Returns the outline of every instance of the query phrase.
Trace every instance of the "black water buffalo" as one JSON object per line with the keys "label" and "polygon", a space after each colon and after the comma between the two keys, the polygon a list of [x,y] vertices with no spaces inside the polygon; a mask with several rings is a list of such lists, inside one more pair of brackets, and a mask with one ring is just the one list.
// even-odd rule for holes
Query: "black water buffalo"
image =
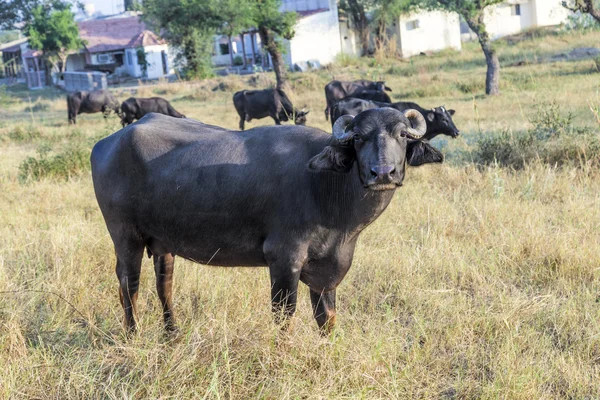
{"label": "black water buffalo", "polygon": [[158,113],[177,118],[185,118],[185,115],[182,114],[175,110],[167,100],[159,97],[145,98],[138,98],[130,97],[121,104],[121,121],[123,126],[131,124],[134,120],[139,119],[149,113]]}
{"label": "black water buffalo", "polygon": [[361,99],[387,103],[391,103],[392,101],[390,97],[386,92],[375,90],[365,90],[354,94],[349,97],[344,99],[357,98]]}
{"label": "black water buffalo", "polygon": [[276,125],[280,125],[282,121],[287,121],[292,118],[297,126],[306,124],[306,116],[309,111],[297,110],[293,105],[283,90],[277,89],[267,89],[254,91],[246,90],[236,92],[233,97],[233,102],[240,118],[239,126],[240,130],[244,130],[244,122],[249,122],[253,119],[260,119],[269,116],[274,119]]}
{"label": "black water buffalo", "polygon": [[387,87],[384,81],[354,80],[356,81],[339,81],[335,80],[328,83],[325,87],[325,94],[327,105],[325,112],[326,120],[329,116],[331,107],[337,102],[347,97],[357,97],[358,93],[367,90],[380,91],[378,92],[392,91],[391,88]]}
{"label": "black water buffalo", "polygon": [[409,109],[414,109],[418,111],[425,117],[427,124],[427,130],[424,139],[429,140],[440,134],[444,134],[454,138],[458,136],[460,132],[453,122],[452,117],[455,113],[455,110],[448,110],[443,106],[427,109],[421,107],[417,104],[412,102],[406,102],[386,103],[353,98],[349,98],[336,103],[332,109],[331,114],[332,124],[338,118],[343,115],[356,115],[366,110],[375,108],[386,107],[394,108],[403,111]]}
{"label": "black water buffalo", "polygon": [[70,124],[76,124],[76,115],[83,113],[95,113],[102,112],[105,118],[113,111],[118,114],[119,112],[119,106],[118,102],[108,90],[99,90],[90,92],[83,91],[79,91],[68,94],[67,97],[68,119]]}
{"label": "black water buffalo", "polygon": [[334,326],[336,288],[350,268],[358,235],[383,212],[404,180],[406,163],[414,166],[443,161],[441,153],[420,139],[426,128],[425,119],[415,110],[403,112],[388,108],[365,111],[356,117],[342,116],[333,126],[333,136],[315,128],[300,126],[262,126],[244,132],[229,131],[192,120],[174,119],[154,113],[100,141],[93,148],[91,160],[93,182],[97,200],[116,250],[116,268],[125,315],[125,326],[130,331],[136,327],[136,305],[142,257],[145,249],[154,259],[158,295],[162,303],[163,316],[166,329],[174,328],[171,294],[174,257],[178,256],[201,263],[219,266],[268,266],[270,271],[272,309],[280,322],[295,312],[298,283],[302,281],[309,286],[314,315],[320,328],[327,330]]}

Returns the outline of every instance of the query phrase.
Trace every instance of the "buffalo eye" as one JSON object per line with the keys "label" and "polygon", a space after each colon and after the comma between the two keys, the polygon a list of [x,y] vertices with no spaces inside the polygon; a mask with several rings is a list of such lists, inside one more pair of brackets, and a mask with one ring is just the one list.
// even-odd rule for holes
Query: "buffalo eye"
{"label": "buffalo eye", "polygon": [[353,140],[356,141],[361,141],[362,139],[360,135],[358,134],[354,134],[353,136]]}

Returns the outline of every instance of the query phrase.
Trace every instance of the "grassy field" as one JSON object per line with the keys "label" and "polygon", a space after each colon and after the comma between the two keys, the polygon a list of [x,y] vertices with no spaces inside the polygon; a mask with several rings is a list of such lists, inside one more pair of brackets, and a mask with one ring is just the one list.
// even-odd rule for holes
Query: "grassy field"
{"label": "grassy field", "polygon": [[[517,170],[496,165],[480,166],[469,161],[483,136],[500,131],[516,134],[532,128],[532,120],[552,102],[560,115],[573,114],[573,125],[599,134],[600,78],[593,60],[548,62],[551,56],[600,43],[600,32],[532,35],[511,44],[501,43],[502,95],[491,98],[483,97],[485,61],[474,43],[466,44],[462,53],[450,52],[404,61],[384,59],[344,59],[323,71],[291,75],[295,105],[311,108],[308,125],[325,129],[323,86],[331,79],[374,78],[387,80],[395,100],[406,98],[427,106],[445,105],[456,110],[455,122],[463,134],[456,140],[440,138],[432,142],[447,154],[447,163],[409,169],[404,185],[384,214],[361,235],[351,270],[338,289],[338,326],[331,338],[320,337],[310,311],[308,289],[301,287],[297,314],[288,333],[281,333],[271,320],[269,301],[269,277],[266,268],[214,268],[176,260],[174,298],[180,336],[165,339],[151,262],[144,260],[139,301],[140,333],[128,341],[123,334],[112,243],[95,200],[87,158],[94,142],[121,127],[116,117],[104,121],[100,115],[80,115],[77,127],[68,126],[64,94],[53,90],[26,91],[21,87],[0,88],[0,381],[0,398],[29,399],[64,398],[226,398],[537,399],[600,399],[600,175],[593,157],[582,147],[580,161],[558,167],[533,157]],[[143,85],[135,89],[138,96],[158,95],[169,99],[180,112],[207,123],[236,128],[238,121],[230,97],[238,89],[271,85],[270,75],[168,84]],[[130,95],[131,89],[114,90],[122,101]],[[273,123],[266,119],[249,123],[249,127]]]}

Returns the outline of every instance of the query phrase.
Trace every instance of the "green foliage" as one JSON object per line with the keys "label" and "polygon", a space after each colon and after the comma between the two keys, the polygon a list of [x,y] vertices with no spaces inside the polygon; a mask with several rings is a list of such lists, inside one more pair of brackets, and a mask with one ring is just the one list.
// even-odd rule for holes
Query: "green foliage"
{"label": "green foliage", "polygon": [[53,7],[55,4],[59,7],[65,3],[61,0],[2,0],[0,3],[0,29],[16,29],[21,24],[31,20],[33,10],[39,6]]}
{"label": "green foliage", "polygon": [[19,39],[20,36],[19,31],[14,30],[12,31],[0,31],[0,44],[2,44],[10,42]]}
{"label": "green foliage", "polygon": [[70,9],[70,3],[56,3],[50,6],[48,4],[38,6],[32,10],[31,20],[26,23],[24,30],[25,35],[28,37],[29,45],[32,49],[42,50],[44,58],[52,64],[60,60],[64,62],[69,51],[78,50],[83,47],[84,43],[80,38],[78,27],[74,19],[74,15]]}
{"label": "green foliage", "polygon": [[136,48],[136,52],[138,63],[140,66],[142,73],[143,76],[147,76],[147,71],[149,63],[148,62],[146,58],[146,54],[143,48],[144,47]]}
{"label": "green foliage", "polygon": [[25,127],[19,125],[8,133],[8,137],[12,140],[18,142],[22,142],[31,141],[37,139],[41,137],[41,133],[39,129],[33,125],[29,125]]}
{"label": "green foliage", "polygon": [[273,55],[277,52],[281,52],[281,39],[291,39],[294,35],[294,28],[296,21],[296,13],[280,13],[279,8],[282,0],[188,0],[183,2],[178,0],[145,0],[143,4],[143,19],[158,30],[162,31],[164,36],[181,49],[181,53],[178,58],[185,70],[187,78],[203,78],[212,75],[211,58],[213,51],[213,37],[216,33],[228,36],[235,36],[253,27],[260,31],[264,46]]}
{"label": "green foliage", "polygon": [[481,165],[497,165],[519,169],[534,161],[539,161],[555,166],[569,165],[578,166],[600,166],[600,136],[590,128],[582,128],[574,126],[574,117],[568,112],[565,117],[560,113],[559,106],[555,103],[538,106],[537,112],[531,120],[533,127],[525,132],[513,132],[507,129],[497,133],[484,133],[479,139],[472,157],[474,162]]}
{"label": "green foliage", "polygon": [[23,183],[31,181],[38,181],[45,178],[60,180],[67,180],[79,175],[83,172],[90,170],[90,164],[89,160],[90,154],[90,150],[79,145],[75,145],[57,154],[50,156],[51,148],[48,146],[40,146],[37,157],[27,157],[19,166],[19,180]]}

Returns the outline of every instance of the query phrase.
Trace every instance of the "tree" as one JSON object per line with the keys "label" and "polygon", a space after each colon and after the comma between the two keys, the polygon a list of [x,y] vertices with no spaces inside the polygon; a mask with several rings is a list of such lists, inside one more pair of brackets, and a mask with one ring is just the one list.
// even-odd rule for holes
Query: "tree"
{"label": "tree", "polygon": [[43,53],[42,58],[51,66],[58,67],[58,71],[62,73],[69,51],[78,50],[82,48],[84,43],[80,38],[77,24],[75,23],[74,16],[69,3],[54,2],[38,6],[32,10],[30,20],[25,23],[24,33],[28,39],[30,48],[37,50],[41,50]]}
{"label": "tree", "polygon": [[189,71],[188,77],[202,78],[210,74],[210,59],[213,48],[213,36],[217,33],[232,37],[254,26],[258,31],[264,47],[271,56],[279,88],[286,86],[286,70],[282,54],[282,39],[291,39],[294,34],[293,28],[296,22],[296,13],[282,13],[278,10],[281,4],[279,0],[143,0],[143,19],[163,32],[162,35],[181,48]]}
{"label": "tree", "polygon": [[600,23],[600,6],[597,1],[591,0],[570,0],[569,2],[565,1],[562,2],[562,6],[574,12],[580,12],[592,16],[596,21]]}
{"label": "tree", "polygon": [[503,2],[505,0],[425,0],[420,4],[431,9],[438,9],[451,12],[455,12],[462,16],[470,28],[477,36],[481,47],[486,59],[487,68],[486,81],[486,94],[491,95],[499,94],[500,66],[496,50],[487,31],[484,20],[485,14],[485,10],[489,7]]}
{"label": "tree", "polygon": [[142,5],[143,14],[142,18],[173,45],[181,49],[178,59],[184,65],[186,77],[199,79],[212,75],[211,57],[213,50],[213,38],[222,22],[221,18],[217,14],[216,0],[143,0]]}
{"label": "tree", "polygon": [[21,24],[31,19],[33,9],[41,5],[49,2],[50,1],[38,0],[2,0],[0,3],[0,29],[7,29],[5,30],[16,29]]}
{"label": "tree", "polygon": [[400,16],[405,13],[408,13],[415,4],[415,0],[375,0],[373,4],[372,17],[371,24],[376,33],[377,47],[381,49],[384,47],[387,36],[387,28],[392,22],[397,21]]}
{"label": "tree", "polygon": [[369,51],[370,35],[370,25],[367,16],[368,11],[373,7],[374,0],[340,0],[340,9],[347,14],[354,27],[358,31],[359,37],[359,41],[361,45],[361,50],[363,55],[367,55]]}
{"label": "tree", "polygon": [[231,48],[231,38],[249,29],[254,23],[253,19],[255,3],[247,0],[219,0],[217,6],[222,20],[222,24],[219,28],[220,33],[228,37],[230,49],[229,49],[230,61],[233,65],[233,52]]}
{"label": "tree", "polygon": [[297,14],[292,12],[280,12],[279,8],[281,4],[281,0],[254,0],[255,4],[253,19],[254,24],[257,28],[264,47],[271,57],[273,65],[273,69],[276,75],[277,89],[287,89],[288,85],[287,80],[287,70],[283,58],[283,52],[282,39],[291,40],[295,34],[294,27],[297,20]]}

